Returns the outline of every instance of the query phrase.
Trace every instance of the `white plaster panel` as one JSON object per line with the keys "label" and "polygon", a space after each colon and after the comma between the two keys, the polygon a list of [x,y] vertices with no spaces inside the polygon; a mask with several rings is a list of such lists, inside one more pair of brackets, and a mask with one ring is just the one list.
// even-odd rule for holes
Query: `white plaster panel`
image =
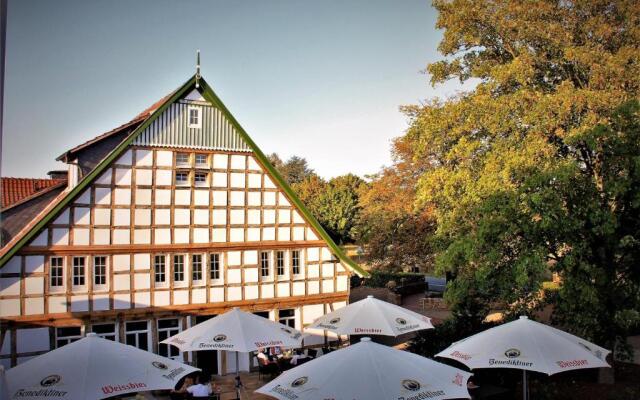
{"label": "white plaster panel", "polygon": [[143,226],[147,226],[151,224],[151,210],[149,209],[135,209],[134,214],[134,224],[137,225]]}
{"label": "white plaster panel", "polygon": [[93,240],[93,244],[99,245],[102,244],[110,244],[110,230],[108,229],[94,229],[93,233],[94,237]]}
{"label": "white plaster panel", "polygon": [[107,205],[111,204],[111,190],[108,188],[96,188],[95,191],[95,204],[102,205]]}
{"label": "white plaster panel", "polygon": [[240,225],[244,224],[245,216],[245,210],[243,209],[232,209],[230,212],[230,224],[233,225]]}
{"label": "white plaster panel", "polygon": [[239,269],[230,269],[228,270],[227,271],[227,282],[228,284],[241,283],[241,270]]}
{"label": "white plaster panel", "polygon": [[147,270],[151,268],[150,265],[150,254],[138,253],[140,254],[134,254],[134,269],[137,270]]}
{"label": "white plaster panel", "polygon": [[113,243],[116,244],[130,244],[130,230],[128,229],[115,229],[113,232]]}
{"label": "white plaster panel", "polygon": [[343,272],[347,271],[346,270],[344,266],[340,263],[336,264],[336,273]]}
{"label": "white plaster panel", "polygon": [[348,289],[348,276],[344,275],[337,277],[337,292],[347,291]]}
{"label": "white plaster panel", "polygon": [[210,302],[224,302],[224,287],[215,287],[210,289]]}
{"label": "white plaster panel", "polygon": [[189,190],[180,189],[175,191],[175,204],[178,205],[190,205],[191,201],[191,191]]}
{"label": "white plaster panel", "polygon": [[247,282],[258,282],[258,269],[256,268],[245,268],[244,271],[244,281]]}
{"label": "white plaster panel", "polygon": [[151,189],[137,189],[135,192],[135,203],[138,205],[151,205],[151,201],[152,193]]}
{"label": "white plaster panel", "polygon": [[213,167],[216,169],[227,169],[228,165],[228,155],[224,154],[213,154]]}
{"label": "white plaster panel", "polygon": [[156,165],[158,166],[171,167],[173,163],[173,153],[170,151],[156,151]]}
{"label": "white plaster panel", "polygon": [[59,313],[67,313],[67,302],[65,296],[48,296],[48,313],[52,314]]}
{"label": "white plaster panel", "polygon": [[308,284],[308,295],[320,294],[320,282],[318,281],[309,281]]}
{"label": "white plaster panel", "polygon": [[303,305],[303,324],[309,324],[325,314],[324,311],[324,304],[316,304],[314,305]]}
{"label": "white plaster panel", "polygon": [[70,220],[70,213],[68,208],[67,208],[62,212],[61,212],[59,216],[53,221],[53,225],[54,224],[68,225]]}
{"label": "white plaster panel", "polygon": [[128,275],[114,275],[113,280],[114,278],[114,291],[130,290],[130,276]]}
{"label": "white plaster panel", "polygon": [[325,293],[330,293],[334,292],[334,281],[331,279],[326,279],[322,281],[322,292]]}
{"label": "white plaster panel", "polygon": [[131,302],[130,295],[131,294],[128,293],[124,294],[114,294],[113,299],[114,297],[114,309],[129,309],[131,306]]}
{"label": "white plaster panel", "polygon": [[212,186],[215,187],[227,187],[227,173],[218,172],[214,172],[212,175]]}
{"label": "white plaster panel", "polygon": [[192,300],[191,303],[194,304],[201,304],[206,303],[206,288],[197,288],[192,290],[191,295]]}
{"label": "white plaster panel", "polygon": [[260,241],[260,228],[248,228],[247,231],[247,241]]}
{"label": "white plaster panel", "polygon": [[291,238],[290,229],[289,227],[279,227],[278,230],[278,241],[290,241]]}
{"label": "white plaster panel", "polygon": [[291,210],[289,209],[278,209],[278,220],[280,224],[289,224],[291,221]]}
{"label": "white plaster panel", "polygon": [[44,297],[39,297],[35,298],[25,298],[25,306],[24,315],[31,315],[44,314]]}
{"label": "white plaster panel", "polygon": [[170,170],[157,170],[155,171],[156,179],[155,185],[158,186],[170,186],[172,183],[172,171]]}
{"label": "white plaster panel", "polygon": [[250,170],[255,170],[260,171],[262,170],[260,166],[257,162],[253,157],[249,156],[247,162],[248,160],[248,164],[247,168]]}
{"label": "white plaster panel", "polygon": [[145,150],[139,149],[140,150],[136,150],[136,165],[139,166],[152,166],[153,164],[153,151],[149,150]]}
{"label": "white plaster panel", "polygon": [[89,307],[89,301],[88,296],[84,295],[74,295],[76,296],[71,296],[71,312],[83,312],[88,311]]}
{"label": "white plaster panel", "polygon": [[170,292],[168,291],[155,291],[154,294],[154,305],[158,307],[163,306],[168,306],[170,303]]}
{"label": "white plaster panel", "polygon": [[112,182],[112,170],[113,169],[109,168],[98,178],[96,179],[95,183],[97,184],[110,185]]}
{"label": "white plaster panel", "polygon": [[332,264],[328,264],[324,263],[326,264],[322,264],[322,276],[325,277],[333,277],[334,273],[334,265]]}
{"label": "white plaster panel", "polygon": [[242,287],[237,286],[239,287],[228,287],[227,290],[227,301],[238,301],[242,300]]}
{"label": "white plaster panel", "polygon": [[150,306],[150,293],[148,292],[139,292],[134,294],[135,309],[136,308],[145,308]]}
{"label": "white plaster panel", "polygon": [[194,212],[194,221],[193,221],[195,225],[208,225],[209,223],[209,210],[205,209],[195,209]]}
{"label": "white plaster panel", "polygon": [[301,296],[305,295],[305,291],[306,287],[305,286],[305,282],[294,282],[293,285],[293,296]]}
{"label": "white plaster panel", "polygon": [[276,188],[276,186],[272,179],[268,176],[270,175],[265,174],[264,177],[264,187],[268,189],[272,189]]}
{"label": "white plaster panel", "polygon": [[15,316],[20,316],[20,299],[4,299],[0,301],[0,316],[4,317]]}
{"label": "white plaster panel", "polygon": [[131,203],[131,191],[130,189],[126,189],[116,188],[114,191],[114,204],[119,205],[130,205]]}
{"label": "white plaster panel", "polygon": [[212,225],[226,225],[227,215],[227,213],[225,209],[214,209],[213,212],[212,217],[213,217],[212,221]]}
{"label": "white plaster panel", "polygon": [[319,248],[308,248],[307,251],[307,260],[310,261],[319,261],[319,255],[320,253]]}
{"label": "white plaster panel", "polygon": [[260,206],[261,204],[261,192],[248,192],[247,195],[247,205],[252,206]]}
{"label": "white plaster panel", "polygon": [[321,259],[324,261],[329,261],[333,259],[332,254],[328,248],[324,247],[322,248],[321,249]]}
{"label": "white plaster panel", "polygon": [[44,292],[44,277],[25,277],[25,294],[38,294],[42,295]]}
{"label": "white plaster panel", "polygon": [[69,244],[68,229],[64,228],[56,228],[52,229],[52,244],[55,245],[67,245]]}
{"label": "white plaster panel", "polygon": [[227,192],[225,191],[214,191],[213,194],[213,205],[216,206],[226,206],[227,204]]}
{"label": "white plaster panel", "polygon": [[155,209],[155,225],[170,225],[170,209]]}
{"label": "white plaster panel", "polygon": [[245,251],[244,252],[244,265],[257,265],[258,261],[258,251],[256,250],[247,250]]}
{"label": "white plaster panel", "polygon": [[249,173],[248,176],[248,187],[251,188],[261,188],[262,184],[262,174],[253,173]]}
{"label": "white plaster panel", "polygon": [[294,227],[293,230],[293,240],[296,241],[300,241],[304,240],[304,227]]}
{"label": "white plaster panel", "polygon": [[258,209],[249,209],[247,212],[247,219],[248,219],[247,223],[250,225],[259,225],[261,222],[260,210]]}
{"label": "white plaster panel", "polygon": [[187,290],[174,290],[173,295],[173,304],[176,305],[184,305],[189,303],[189,291]]}
{"label": "white plaster panel", "polygon": [[248,286],[244,286],[244,299],[246,300],[250,300],[257,299],[259,296],[258,286],[256,285],[246,285]]}
{"label": "white plaster panel", "polygon": [[96,208],[95,210],[94,208],[94,221],[95,219],[94,225],[110,225],[111,221],[111,210],[109,209]]}
{"label": "white plaster panel", "polygon": [[269,241],[275,240],[275,228],[271,227],[267,228],[263,228],[262,231],[262,240]]}
{"label": "white plaster panel", "polygon": [[293,223],[297,223],[296,224],[300,223],[304,223],[304,220],[300,214],[297,210],[292,210],[293,218]]}
{"label": "white plaster panel", "polygon": [[209,241],[209,229],[207,228],[194,228],[193,231],[193,242],[196,243],[208,243]]}
{"label": "white plaster panel", "polygon": [[132,177],[131,169],[128,169],[116,168],[115,173],[115,184],[118,185],[124,185],[128,186],[131,185],[131,175]]}
{"label": "white plaster panel", "polygon": [[18,329],[16,332],[16,341],[17,353],[24,353],[44,351],[50,351],[49,328],[45,328],[25,329]]}
{"label": "white plaster panel", "polygon": [[307,276],[310,278],[318,278],[320,273],[320,268],[318,264],[308,264],[307,267]]}
{"label": "white plaster panel", "polygon": [[44,246],[48,245],[48,231],[49,230],[45,229],[29,244],[32,246]]}
{"label": "white plaster panel", "polygon": [[266,226],[267,225],[275,224],[276,214],[274,209],[266,209],[264,210],[263,211],[263,222]]}
{"label": "white plaster panel", "polygon": [[279,206],[288,206],[292,205],[290,203],[284,194],[285,193],[280,192],[278,195],[278,202]]}
{"label": "white plaster panel", "polygon": [[44,264],[45,260],[44,256],[25,256],[25,272],[29,274],[30,273],[39,273],[44,272]]}
{"label": "white plaster panel", "polygon": [[[76,198],[74,204],[90,204],[91,202],[91,189],[89,188],[84,191],[81,195]],[[105,189],[108,190],[110,189]]]}
{"label": "white plaster panel", "polygon": [[154,243],[157,244],[170,244],[171,242],[171,238],[170,229],[166,228],[168,229],[155,229],[154,232]]}
{"label": "white plaster panel", "polygon": [[244,170],[246,167],[246,156],[242,155],[231,155],[231,159],[230,166],[231,169],[239,169]]}
{"label": "white plaster panel", "polygon": [[112,269],[113,267],[114,272],[119,271],[130,271],[130,256],[128,255],[113,255],[113,264]]}
{"label": "white plaster panel", "polygon": [[315,233],[310,227],[307,227],[306,230],[306,235],[307,233],[306,240],[319,240],[318,236]]}
{"label": "white plaster panel", "polygon": [[195,190],[194,193],[194,205],[199,206],[208,206],[209,204],[209,191],[207,190]]}
{"label": "white plaster panel", "polygon": [[233,242],[243,242],[244,240],[244,229],[242,228],[231,228],[230,231],[230,241]]}
{"label": "white plaster panel", "polygon": [[268,206],[275,206],[276,204],[276,192],[264,192],[263,195],[263,205]]}
{"label": "white plaster panel", "polygon": [[89,225],[90,223],[90,210],[89,208],[79,207],[75,207],[74,210],[74,224],[79,225]]}
{"label": "white plaster panel", "polygon": [[178,226],[181,225],[189,225],[190,223],[190,210],[188,209],[176,208],[174,211],[174,225]]}
{"label": "white plaster panel", "polygon": [[73,241],[74,245],[88,245],[89,243],[90,230],[89,229],[79,228],[74,228],[73,231]]}
{"label": "white plaster panel", "polygon": [[20,273],[21,271],[22,256],[15,256],[10,259],[10,260],[5,266],[2,270],[3,273]]}
{"label": "white plaster panel", "polygon": [[273,298],[274,296],[274,285],[272,284],[262,284],[261,287],[261,297],[262,299]]}
{"label": "white plaster panel", "polygon": [[245,174],[243,173],[231,173],[230,176],[230,186],[233,188],[244,188],[245,186]]}
{"label": "white plaster panel", "polygon": [[286,283],[278,283],[277,286],[277,297],[289,297],[290,295],[290,286],[288,282],[284,282]]}
{"label": "white plaster panel", "polygon": [[15,295],[20,295],[20,277],[10,277],[8,278],[0,278],[0,295],[4,296]]}
{"label": "white plaster panel", "polygon": [[110,308],[109,299],[109,295],[107,294],[94,294],[93,299],[93,310],[96,311],[102,311],[109,310]]}
{"label": "white plaster panel", "polygon": [[132,163],[132,152],[131,150],[127,150],[116,162],[116,164],[123,165],[131,165]]}
{"label": "white plaster panel", "polygon": [[182,244],[189,243],[189,229],[187,228],[183,228],[179,229],[174,229],[174,243],[178,244]]}
{"label": "white plaster panel", "polygon": [[215,228],[213,229],[212,230],[212,242],[225,242],[226,240],[226,229],[224,228]]}
{"label": "white plaster panel", "polygon": [[136,172],[136,185],[140,186],[143,185],[149,186],[152,185],[152,181],[153,171],[149,169],[137,169]]}
{"label": "white plaster panel", "polygon": [[231,191],[230,194],[230,206],[244,206],[245,204],[245,193],[242,191]]}

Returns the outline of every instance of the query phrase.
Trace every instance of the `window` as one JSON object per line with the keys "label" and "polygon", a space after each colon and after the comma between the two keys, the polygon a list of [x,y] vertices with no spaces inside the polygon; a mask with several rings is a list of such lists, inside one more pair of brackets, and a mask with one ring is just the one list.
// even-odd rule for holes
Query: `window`
{"label": "window", "polygon": [[[180,333],[180,327],[178,319],[159,319],[157,322],[158,342],[163,341],[170,337]],[[180,356],[180,351],[177,347],[165,344],[159,343],[158,346],[158,354],[164,357],[172,358],[176,358]]]}
{"label": "window", "polygon": [[190,107],[188,111],[189,113],[189,128],[200,128],[201,126],[200,109],[195,107]]}
{"label": "window", "polygon": [[175,185],[178,186],[188,186],[189,184],[189,172],[179,171],[175,173]]}
{"label": "window", "polygon": [[295,310],[293,309],[285,309],[279,311],[279,323],[295,329]]}
{"label": "window", "polygon": [[294,250],[291,252],[292,272],[295,276],[300,274],[300,251],[298,250]]}
{"label": "window", "polygon": [[176,165],[179,166],[190,166],[190,160],[189,153],[177,153],[176,156]]}
{"label": "window", "polygon": [[85,286],[85,257],[73,257],[73,267],[72,280],[73,286]]}
{"label": "window", "polygon": [[56,348],[59,348],[65,345],[76,341],[82,338],[81,329],[80,327],[61,327],[56,329]]}
{"label": "window", "polygon": [[203,278],[202,259],[202,255],[200,254],[193,254],[192,257],[191,272],[192,270],[192,281],[197,282],[201,282]]}
{"label": "window", "polygon": [[109,340],[116,341],[116,332],[117,332],[115,323],[106,323],[102,324],[98,324],[92,325],[91,330],[98,336]]}
{"label": "window", "polygon": [[285,275],[285,252],[283,251],[276,251],[276,258],[277,276],[281,276]]}
{"label": "window", "polygon": [[174,255],[173,259],[173,263],[174,281],[177,282],[184,282],[185,278],[184,263],[184,255]]}
{"label": "window", "polygon": [[125,341],[127,345],[130,345],[149,352],[148,344],[149,340],[149,334],[148,325],[147,321],[137,321],[133,322],[125,322]]}
{"label": "window", "polygon": [[207,154],[195,154],[195,161],[196,167],[208,167],[208,158]]}
{"label": "window", "polygon": [[263,277],[268,277],[270,274],[269,257],[269,253],[267,252],[260,252],[260,276]]}
{"label": "window", "polygon": [[220,254],[215,253],[211,253],[209,261],[210,261],[210,279],[215,280],[221,279],[220,278],[221,274],[220,273]]}
{"label": "window", "polygon": [[194,175],[194,182],[196,187],[204,187],[208,186],[208,173],[196,172]]}
{"label": "window", "polygon": [[50,257],[50,286],[53,288],[60,288],[64,287],[64,257]]}
{"label": "window", "polygon": [[93,265],[94,275],[94,287],[102,287],[106,286],[107,282],[107,256],[97,256],[93,258],[94,262]]}
{"label": "window", "polygon": [[158,285],[166,283],[166,257],[163,255],[154,255],[154,279],[156,284]]}

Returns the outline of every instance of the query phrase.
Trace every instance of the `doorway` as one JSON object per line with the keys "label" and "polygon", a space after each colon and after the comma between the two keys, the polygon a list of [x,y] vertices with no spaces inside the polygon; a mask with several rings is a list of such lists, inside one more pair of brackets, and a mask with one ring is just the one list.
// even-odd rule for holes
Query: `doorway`
{"label": "doorway", "polygon": [[[218,366],[218,350],[204,350],[200,351],[194,352],[196,363],[196,367],[202,369],[202,375],[206,377],[210,377],[212,375],[218,375],[219,371]],[[215,317],[215,315],[208,315],[204,316],[195,316],[195,324],[201,323],[211,318]]]}

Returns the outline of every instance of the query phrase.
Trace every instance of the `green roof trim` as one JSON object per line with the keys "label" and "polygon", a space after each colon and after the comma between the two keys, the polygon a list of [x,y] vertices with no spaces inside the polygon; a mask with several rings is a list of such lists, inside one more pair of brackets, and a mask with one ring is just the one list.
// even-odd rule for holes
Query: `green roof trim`
{"label": "green roof trim", "polygon": [[197,82],[200,87],[196,88],[196,76],[195,75],[187,81],[140,125],[71,190],[65,197],[7,251],[0,259],[0,269],[4,266],[19,250],[31,240],[61,211],[66,207],[84,190],[114,161],[131,145],[133,141],[173,103],[181,98],[189,91],[195,88],[201,93],[204,98],[220,109],[223,114],[236,129],[252,150],[258,159],[285,192],[289,198],[307,220],[326,242],[337,257],[361,276],[368,276],[369,274],[347,256],[344,252],[331,238],[316,219],[308,210],[291,188],[278,172],[268,159],[233,116],[204,79],[200,77]]}

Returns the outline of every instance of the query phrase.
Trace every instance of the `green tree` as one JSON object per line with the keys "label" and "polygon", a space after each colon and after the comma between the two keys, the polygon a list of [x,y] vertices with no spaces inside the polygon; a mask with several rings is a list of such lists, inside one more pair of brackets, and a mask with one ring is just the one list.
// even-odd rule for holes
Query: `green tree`
{"label": "green tree", "polygon": [[295,155],[291,157],[285,162],[275,153],[273,153],[268,156],[269,160],[289,184],[293,184],[298,183],[309,177],[316,175],[313,169],[310,168],[306,159]]}
{"label": "green tree", "polygon": [[434,101],[404,108],[412,123],[405,137],[423,171],[418,181],[416,197],[418,207],[432,210],[438,226],[432,242],[438,249],[436,266],[457,274],[446,295],[458,314],[481,318],[491,302],[501,299],[514,312],[525,312],[538,303],[541,279],[550,267],[564,279],[555,303],[555,319],[570,330],[611,348],[624,338],[630,325],[638,322],[640,303],[640,270],[637,264],[640,253],[640,157],[637,100],[640,88],[640,4],[636,1],[583,1],[434,0],[439,15],[436,27],[445,31],[439,49],[445,58],[426,67],[433,85],[452,79],[477,83],[474,90],[445,101]]}

